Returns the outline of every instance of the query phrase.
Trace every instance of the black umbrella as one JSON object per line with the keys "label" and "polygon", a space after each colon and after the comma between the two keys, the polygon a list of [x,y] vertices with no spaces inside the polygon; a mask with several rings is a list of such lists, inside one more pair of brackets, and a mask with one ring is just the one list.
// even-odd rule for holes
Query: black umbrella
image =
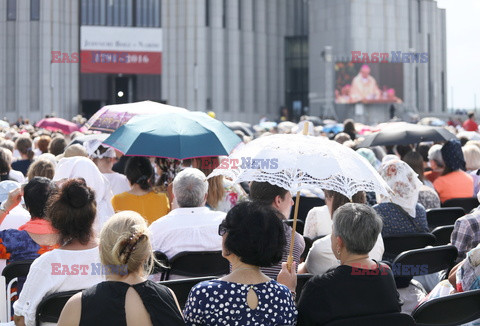
{"label": "black umbrella", "polygon": [[233,131],[239,130],[240,131],[244,133],[245,135],[249,137],[253,137],[254,135],[254,131],[251,125],[251,124],[246,123],[244,122],[236,121],[232,122],[224,121],[223,122],[227,127]]}
{"label": "black umbrella", "polygon": [[365,139],[357,147],[385,146],[388,145],[401,145],[414,144],[426,141],[441,142],[456,138],[456,136],[446,129],[442,127],[435,127],[405,123],[405,124],[394,125],[390,128],[388,127],[381,131],[370,135],[365,136]]}
{"label": "black umbrella", "polygon": [[100,133],[93,133],[95,134],[83,135],[77,137],[68,144],[68,146],[75,145],[73,144],[78,144],[82,145],[86,142],[92,140],[97,140],[97,139],[103,142],[105,140],[110,136],[110,134]]}

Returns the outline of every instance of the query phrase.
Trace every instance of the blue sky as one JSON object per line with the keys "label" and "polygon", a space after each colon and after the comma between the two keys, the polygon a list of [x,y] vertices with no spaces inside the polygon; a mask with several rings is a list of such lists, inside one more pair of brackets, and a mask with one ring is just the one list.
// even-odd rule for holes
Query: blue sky
{"label": "blue sky", "polygon": [[453,104],[455,108],[466,108],[470,109],[474,108],[474,95],[476,92],[476,106],[478,111],[480,111],[480,0],[437,0],[438,8],[446,8],[447,30],[447,76],[448,98],[447,107],[451,109],[452,103],[452,86],[453,88]]}

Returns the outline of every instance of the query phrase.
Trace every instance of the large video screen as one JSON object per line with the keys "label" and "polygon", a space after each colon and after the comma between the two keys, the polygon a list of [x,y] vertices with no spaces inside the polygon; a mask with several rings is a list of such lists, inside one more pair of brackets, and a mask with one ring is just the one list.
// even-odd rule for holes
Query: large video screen
{"label": "large video screen", "polygon": [[365,63],[343,62],[337,62],[335,65],[335,102],[340,104],[357,103],[403,103],[403,63]]}

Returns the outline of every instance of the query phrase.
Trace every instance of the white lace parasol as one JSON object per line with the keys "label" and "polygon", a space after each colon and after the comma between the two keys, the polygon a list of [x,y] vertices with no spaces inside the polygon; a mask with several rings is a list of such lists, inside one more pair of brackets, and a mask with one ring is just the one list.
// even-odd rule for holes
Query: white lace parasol
{"label": "white lace parasol", "polygon": [[375,192],[389,197],[392,192],[385,181],[374,169],[367,160],[353,150],[336,142],[316,137],[293,134],[278,134],[259,138],[249,143],[233,153],[220,164],[209,176],[224,175],[236,182],[251,181],[268,182],[293,192],[303,189],[310,189],[319,188],[336,191],[350,198],[359,191]]}

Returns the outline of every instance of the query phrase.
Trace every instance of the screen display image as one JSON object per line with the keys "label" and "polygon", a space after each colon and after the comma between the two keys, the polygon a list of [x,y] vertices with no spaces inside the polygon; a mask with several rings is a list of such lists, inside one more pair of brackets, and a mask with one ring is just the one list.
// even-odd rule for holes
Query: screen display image
{"label": "screen display image", "polygon": [[335,65],[335,103],[339,104],[362,103],[403,103],[403,63],[369,63],[337,62]]}

